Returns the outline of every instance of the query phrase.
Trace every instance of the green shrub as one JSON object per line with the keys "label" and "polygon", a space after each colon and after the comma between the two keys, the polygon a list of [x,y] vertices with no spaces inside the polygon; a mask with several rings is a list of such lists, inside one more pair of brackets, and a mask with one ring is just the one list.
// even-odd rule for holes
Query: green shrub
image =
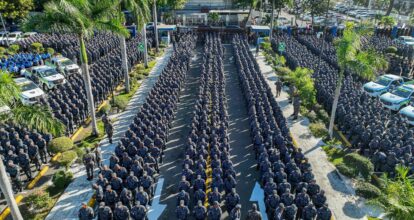
{"label": "green shrub", "polygon": [[77,159],[77,152],[73,150],[67,150],[69,151],[62,152],[62,154],[60,158],[59,157],[58,162],[60,165],[65,167],[68,168],[74,163],[75,159]]}
{"label": "green shrub", "polygon": [[352,178],[356,177],[356,173],[354,169],[350,167],[343,163],[340,163],[336,165],[337,170],[342,174],[348,177]]}
{"label": "green shrub", "polygon": [[315,122],[317,123],[311,123],[309,127],[310,130],[312,134],[316,137],[320,138],[324,138],[328,136],[328,131],[323,123],[319,122]]}
{"label": "green shrub", "polygon": [[50,143],[50,148],[52,151],[52,152],[56,153],[60,152],[64,152],[68,150],[72,149],[72,148],[74,144],[72,140],[68,137],[60,137],[53,139]]}
{"label": "green shrub", "polygon": [[34,208],[34,210],[37,210],[46,208],[51,206],[53,202],[53,201],[48,192],[46,192],[40,189],[38,189],[33,192],[26,197],[26,204],[28,204]]}
{"label": "green shrub", "polygon": [[356,186],[356,191],[355,189],[356,195],[363,197],[367,199],[372,199],[377,197],[380,196],[381,192],[381,190],[375,186],[367,182],[365,182],[359,181]]}
{"label": "green shrub", "polygon": [[52,48],[48,47],[47,49],[47,53],[51,54],[49,55],[54,55],[55,54],[55,50]]}
{"label": "green shrub", "polygon": [[128,99],[124,96],[116,96],[114,100],[114,106],[115,106],[122,110],[125,110],[128,104]]}
{"label": "green shrub", "polygon": [[372,174],[371,177],[371,182],[370,180],[371,184],[372,184],[378,188],[380,188],[381,189],[385,187],[384,180],[376,175],[377,174]]}
{"label": "green shrub", "polygon": [[145,78],[145,76],[141,74],[138,74],[134,77],[138,80],[141,80]]}
{"label": "green shrub", "polygon": [[309,111],[311,112],[308,112],[305,114],[305,118],[306,116],[310,121],[311,122],[313,123],[317,121],[317,116],[315,112],[313,111]]}
{"label": "green shrub", "polygon": [[18,52],[20,50],[20,46],[15,44],[13,44],[9,46],[8,51],[10,54],[14,54]]}
{"label": "green shrub", "polygon": [[31,49],[35,52],[39,53],[43,51],[43,45],[41,43],[37,42],[31,44]]}
{"label": "green shrub", "polygon": [[320,108],[317,113],[318,119],[322,121],[323,123],[328,124],[330,120],[330,118],[328,114],[324,109]]}
{"label": "green shrub", "polygon": [[280,75],[284,76],[285,75],[289,75],[291,71],[288,67],[284,67],[278,66],[279,67],[275,67],[275,71]]}
{"label": "green shrub", "polygon": [[6,51],[6,48],[2,47],[0,47],[0,56],[4,55]]}
{"label": "green shrub", "polygon": [[351,153],[344,156],[344,163],[349,166],[351,166],[367,180],[369,180],[372,173],[373,173],[374,169],[374,167],[371,161],[367,158],[360,155],[356,153]]}
{"label": "green shrub", "polygon": [[66,188],[73,179],[73,175],[72,172],[68,171],[60,170],[54,174],[52,178],[52,181],[55,187],[59,189],[63,189]]}
{"label": "green shrub", "polygon": [[98,113],[102,115],[109,112],[111,108],[111,106],[109,102],[108,101],[104,102]]}
{"label": "green shrub", "polygon": [[386,50],[386,53],[390,53],[395,54],[399,51],[398,50],[397,48],[393,46],[388,46],[390,47],[386,48],[385,52]]}

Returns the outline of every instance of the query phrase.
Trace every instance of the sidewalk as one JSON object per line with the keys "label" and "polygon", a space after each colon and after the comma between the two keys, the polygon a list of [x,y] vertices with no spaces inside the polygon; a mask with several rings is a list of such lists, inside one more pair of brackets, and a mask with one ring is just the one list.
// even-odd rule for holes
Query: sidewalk
{"label": "sidewalk", "polygon": [[[311,133],[309,129],[310,122],[307,118],[300,116],[298,120],[292,121],[289,117],[293,112],[293,105],[289,104],[287,92],[282,91],[281,96],[276,98],[282,110],[284,115],[287,119],[292,136],[308,158],[312,166],[316,181],[325,192],[329,206],[337,220],[352,219],[367,219],[364,215],[375,215],[374,213],[370,213],[370,209],[366,207],[360,197],[356,196],[354,191],[348,178],[342,179],[337,172],[335,166],[329,162],[327,156],[321,147],[325,143],[319,138],[315,138]],[[272,90],[273,94],[276,94],[276,89],[274,84],[277,79],[277,76],[269,65],[266,64],[265,58],[261,53],[256,58],[261,71]],[[255,48],[251,48],[252,53],[255,54]]]}
{"label": "sidewalk", "polygon": [[[157,62],[147,78],[144,81],[130,101],[125,111],[113,117],[118,119],[114,124],[113,144],[109,144],[107,139],[102,140],[100,143],[102,151],[103,161],[104,164],[109,164],[109,159],[119,139],[123,136],[131,122],[145,101],[148,94],[156,82],[159,76],[166,65],[167,64],[172,53],[172,47],[167,48],[163,57],[157,58]],[[46,218],[46,220],[73,220],[78,219],[78,211],[82,202],[88,203],[94,193],[91,187],[95,180],[89,182],[86,178],[86,171],[83,165],[77,165],[76,167],[70,168],[74,175],[74,180],[66,189]],[[95,169],[95,178],[97,175],[98,169]]]}

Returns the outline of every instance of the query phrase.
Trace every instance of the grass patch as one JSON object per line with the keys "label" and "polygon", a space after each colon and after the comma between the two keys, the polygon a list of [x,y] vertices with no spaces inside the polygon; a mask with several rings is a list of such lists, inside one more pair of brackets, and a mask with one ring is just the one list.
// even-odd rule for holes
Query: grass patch
{"label": "grass patch", "polygon": [[343,150],[335,148],[336,147],[327,146],[323,146],[322,148],[328,156],[329,161],[336,166],[337,165],[343,162],[343,158],[346,154]]}
{"label": "grass patch", "polygon": [[342,163],[344,157],[347,153],[343,150],[339,148],[334,147],[334,145],[339,145],[340,143],[339,141],[335,140],[331,141],[328,141],[327,145],[323,146],[322,147],[322,148],[325,152],[327,155],[330,162],[336,166]]}

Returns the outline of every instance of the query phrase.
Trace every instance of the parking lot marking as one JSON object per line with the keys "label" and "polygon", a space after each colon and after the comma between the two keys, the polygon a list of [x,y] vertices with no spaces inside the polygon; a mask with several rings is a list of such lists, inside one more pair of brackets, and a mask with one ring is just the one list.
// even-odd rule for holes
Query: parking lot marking
{"label": "parking lot marking", "polygon": [[49,168],[49,166],[46,166],[42,168],[42,169],[33,180],[29,183],[27,187],[28,189],[32,189],[35,185],[40,179],[48,170]]}

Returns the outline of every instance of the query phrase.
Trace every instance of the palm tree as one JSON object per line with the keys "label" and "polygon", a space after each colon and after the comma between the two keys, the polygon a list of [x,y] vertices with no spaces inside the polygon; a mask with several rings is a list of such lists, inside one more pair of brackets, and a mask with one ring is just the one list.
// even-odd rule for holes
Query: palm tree
{"label": "palm tree", "polygon": [[150,15],[149,0],[122,0],[125,4],[126,8],[132,12],[136,20],[137,29],[139,30],[142,28],[143,41],[144,45],[144,65],[147,69],[148,65],[148,59],[147,46],[146,29],[146,25],[145,25],[150,19]]}
{"label": "palm tree", "polygon": [[372,34],[372,28],[364,25],[356,28],[353,22],[347,22],[343,35],[343,37],[335,41],[336,53],[339,66],[339,73],[336,85],[329,126],[329,132],[331,139],[333,134],[333,129],[336,111],[340,95],[342,84],[344,79],[345,71],[349,70],[354,73],[365,79],[373,79],[378,70],[386,68],[388,64],[382,55],[372,49],[362,50],[362,46],[364,37],[363,36]]}
{"label": "palm tree", "polygon": [[87,97],[90,114],[92,121],[92,130],[94,135],[98,135],[98,131],[93,97],[87,57],[85,40],[86,40],[93,36],[95,30],[109,31],[115,33],[125,36],[127,36],[128,32],[122,24],[120,18],[118,9],[119,3],[115,4],[110,0],[52,0],[44,5],[44,13],[33,15],[24,21],[23,26],[24,30],[35,30],[41,32],[55,32],[76,34],[79,40],[80,58],[85,89]]}
{"label": "palm tree", "polygon": [[394,1],[396,0],[388,0],[390,1],[385,15],[388,16],[390,15],[394,6]]}
{"label": "palm tree", "polygon": [[385,174],[379,179],[382,184],[381,189],[381,195],[377,198],[372,199],[368,202],[371,204],[380,207],[385,214],[385,217],[392,220],[409,220],[413,218],[414,212],[414,180],[413,176],[409,176],[409,168],[398,165],[396,169],[397,176],[394,179],[390,178]]}
{"label": "palm tree", "polygon": [[[10,123],[15,124],[32,129],[36,129],[44,133],[50,133],[55,136],[59,136],[64,133],[65,127],[60,121],[54,118],[49,108],[40,105],[26,106],[20,102],[20,88],[14,81],[9,73],[0,71],[0,107],[7,106],[11,109],[11,114],[4,114],[0,115],[0,123]],[[4,161],[0,161],[0,186],[1,190],[5,196],[7,203],[10,208],[13,219],[23,219],[13,196],[12,188],[8,179],[3,162]]]}

